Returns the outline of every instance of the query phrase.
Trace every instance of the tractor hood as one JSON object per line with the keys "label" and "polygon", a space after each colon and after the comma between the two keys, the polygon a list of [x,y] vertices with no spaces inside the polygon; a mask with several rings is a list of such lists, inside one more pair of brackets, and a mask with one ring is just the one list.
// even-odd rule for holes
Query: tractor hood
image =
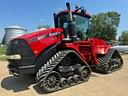
{"label": "tractor hood", "polygon": [[41,30],[33,32],[32,32],[28,34],[23,35],[16,38],[14,39],[23,39],[29,42],[29,43],[32,42],[36,41],[37,40],[43,39],[44,36],[44,39],[47,35],[47,37],[53,35],[51,36],[55,35],[60,34],[63,32],[63,29],[59,28],[51,28],[47,29]]}
{"label": "tractor hood", "polygon": [[64,38],[63,31],[62,29],[58,28],[48,28],[50,29],[42,30],[41,30],[27,34],[23,35],[12,40],[11,40],[9,45],[12,45],[12,43],[17,43],[17,46],[24,45],[24,43],[27,44],[23,47],[28,46],[29,46],[29,47],[37,57],[40,53],[41,52],[48,47],[55,44],[60,41]]}

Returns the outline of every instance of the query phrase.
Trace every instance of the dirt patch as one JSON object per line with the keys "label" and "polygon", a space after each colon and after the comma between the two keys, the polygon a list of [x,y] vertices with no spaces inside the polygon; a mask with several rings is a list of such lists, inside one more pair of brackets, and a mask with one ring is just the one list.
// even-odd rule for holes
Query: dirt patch
{"label": "dirt patch", "polygon": [[8,72],[7,66],[7,62],[5,61],[0,61],[0,84],[1,82],[0,91],[0,95],[3,96],[40,96],[38,95],[47,96],[128,96],[128,60],[128,55],[124,55],[123,57],[124,61],[124,65],[122,69],[118,71],[111,74],[106,75],[94,73],[92,73],[92,75],[91,79],[87,82],[62,90],[58,91],[53,93],[45,94],[44,93],[35,83],[36,82],[34,78],[32,77],[22,77],[10,76]]}

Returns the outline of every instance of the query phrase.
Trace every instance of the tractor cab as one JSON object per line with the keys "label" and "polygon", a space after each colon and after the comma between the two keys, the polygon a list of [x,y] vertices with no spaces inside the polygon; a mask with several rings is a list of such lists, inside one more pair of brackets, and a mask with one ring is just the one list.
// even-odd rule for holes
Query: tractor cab
{"label": "tractor cab", "polygon": [[[78,39],[79,38],[81,40],[85,40],[87,37],[86,33],[88,32],[89,28],[89,19],[92,17],[88,14],[87,14],[83,7],[78,8],[77,6],[76,10],[72,11],[73,10],[70,10],[71,16],[72,14],[72,19],[75,24],[76,35]],[[69,29],[68,31],[68,23],[70,22],[69,13],[67,9],[66,11],[62,11],[57,14],[54,14],[55,27],[58,28],[62,28],[64,31],[65,38],[67,38],[69,34],[68,33]],[[72,32],[71,34],[73,34]]]}

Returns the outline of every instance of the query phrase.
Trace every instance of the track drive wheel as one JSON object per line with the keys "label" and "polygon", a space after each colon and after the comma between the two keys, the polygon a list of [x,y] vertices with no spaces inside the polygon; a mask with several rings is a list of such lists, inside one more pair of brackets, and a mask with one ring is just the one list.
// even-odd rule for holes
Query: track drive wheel
{"label": "track drive wheel", "polygon": [[47,92],[52,92],[57,90],[60,84],[60,76],[58,72],[54,71],[53,71],[47,75],[43,80],[39,80],[42,81],[40,83],[40,87],[41,87]]}
{"label": "track drive wheel", "polygon": [[91,69],[87,66],[82,66],[79,70],[81,78],[83,81],[88,81],[91,75]]}

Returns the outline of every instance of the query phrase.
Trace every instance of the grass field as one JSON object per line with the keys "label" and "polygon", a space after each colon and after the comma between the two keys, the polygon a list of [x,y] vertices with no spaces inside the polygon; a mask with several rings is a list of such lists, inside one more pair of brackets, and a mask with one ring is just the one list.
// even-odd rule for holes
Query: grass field
{"label": "grass field", "polygon": [[6,60],[5,54],[6,52],[6,48],[0,48],[0,61]]}
{"label": "grass field", "polygon": [[0,48],[0,55],[4,55],[6,51],[6,48]]}

